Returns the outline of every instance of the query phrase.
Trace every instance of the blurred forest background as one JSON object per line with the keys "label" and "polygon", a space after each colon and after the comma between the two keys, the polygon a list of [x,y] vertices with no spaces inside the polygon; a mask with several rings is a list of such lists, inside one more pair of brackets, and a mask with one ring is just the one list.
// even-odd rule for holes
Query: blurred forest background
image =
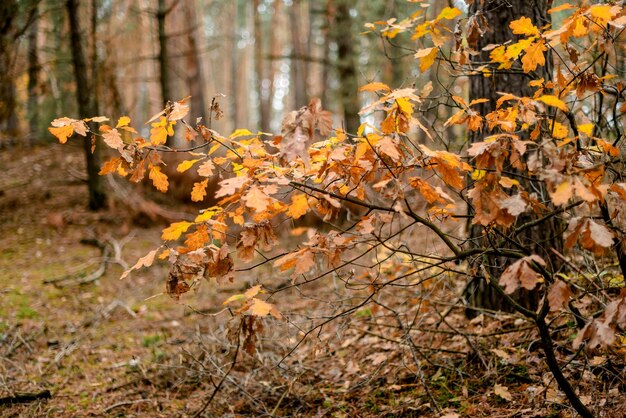
{"label": "blurred forest background", "polygon": [[[411,3],[388,0],[97,0],[71,1],[42,0],[5,0],[0,6],[0,86],[0,128],[4,144],[17,142],[31,144],[52,141],[46,126],[58,115],[78,116],[76,93],[93,98],[96,113],[113,117],[127,115],[137,120],[146,120],[161,109],[165,101],[191,96],[191,117],[205,117],[212,97],[223,94],[221,103],[226,116],[212,128],[225,132],[241,127],[257,127],[263,131],[278,131],[283,112],[305,106],[311,97],[319,97],[325,107],[337,115],[350,133],[358,127],[358,111],[363,104],[356,92],[359,85],[375,80],[394,86],[424,85],[435,71],[419,75],[410,50],[404,50],[406,38],[394,40],[385,46],[376,35],[361,36],[366,30],[365,23],[409,15]],[[82,91],[75,80],[72,51],[81,47],[86,70],[84,75],[87,91]],[[433,18],[446,6],[464,6],[463,1],[435,1],[425,12],[427,18]]]}

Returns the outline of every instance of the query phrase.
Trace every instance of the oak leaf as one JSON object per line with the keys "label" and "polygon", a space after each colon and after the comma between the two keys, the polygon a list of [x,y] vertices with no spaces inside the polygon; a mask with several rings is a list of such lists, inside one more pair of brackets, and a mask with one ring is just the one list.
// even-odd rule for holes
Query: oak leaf
{"label": "oak leaf", "polygon": [[168,227],[163,230],[161,238],[164,240],[176,240],[180,237],[182,233],[186,232],[192,224],[191,222],[183,221],[173,223]]}
{"label": "oak leaf", "polygon": [[167,192],[169,184],[166,174],[162,173],[160,167],[154,166],[150,168],[149,177],[152,180],[155,187],[158,190],[164,193]]}
{"label": "oak leaf", "polygon": [[569,285],[561,280],[557,280],[550,288],[547,296],[550,308],[550,311],[556,311],[560,309],[566,305],[573,293]]}
{"label": "oak leaf", "polygon": [[206,189],[208,185],[208,178],[203,181],[194,183],[193,188],[191,194],[191,200],[195,202],[199,202],[203,200],[206,197],[207,193]]}

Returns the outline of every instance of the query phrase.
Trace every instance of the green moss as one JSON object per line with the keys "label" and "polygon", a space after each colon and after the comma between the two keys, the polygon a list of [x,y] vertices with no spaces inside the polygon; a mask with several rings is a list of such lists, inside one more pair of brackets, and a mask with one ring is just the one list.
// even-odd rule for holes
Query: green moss
{"label": "green moss", "polygon": [[142,346],[148,348],[154,346],[161,345],[159,344],[163,341],[163,337],[159,334],[155,334],[153,335],[148,335],[143,337]]}
{"label": "green moss", "polygon": [[31,319],[35,318],[39,316],[38,312],[31,308],[27,306],[23,306],[18,309],[18,310],[16,314],[17,318],[20,319]]}

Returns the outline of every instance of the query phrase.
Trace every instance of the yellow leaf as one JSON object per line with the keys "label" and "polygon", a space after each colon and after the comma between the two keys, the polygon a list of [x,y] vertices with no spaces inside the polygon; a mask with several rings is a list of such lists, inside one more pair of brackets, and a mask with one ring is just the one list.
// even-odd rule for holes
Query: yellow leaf
{"label": "yellow leaf", "polygon": [[612,16],[611,11],[612,6],[610,5],[602,5],[598,4],[593,6],[589,9],[590,14],[594,17],[594,18],[599,19],[606,21],[610,20]]}
{"label": "yellow leaf", "polygon": [[68,137],[72,136],[74,129],[72,125],[65,125],[67,126],[57,127],[50,127],[48,128],[51,134],[58,138],[58,139],[61,144],[65,144],[67,141]]}
{"label": "yellow leaf", "polygon": [[160,167],[151,167],[149,174],[149,178],[152,180],[155,187],[158,190],[162,192],[166,192],[168,188],[169,184],[167,176],[163,173],[161,171]]}
{"label": "yellow leaf", "polygon": [[151,123],[152,128],[150,131],[150,140],[153,146],[157,146],[166,143],[168,132],[167,127],[166,129],[167,122],[165,117],[161,117],[159,122]]}
{"label": "yellow leaf", "polygon": [[227,300],[223,302],[223,305],[226,305],[233,302],[241,301],[246,300],[246,296],[243,294],[236,294],[231,296],[227,299]]}
{"label": "yellow leaf", "polygon": [[439,20],[444,19],[451,20],[463,13],[458,8],[452,7],[445,7],[440,13],[435,20]]}
{"label": "yellow leaf", "polygon": [[558,139],[562,139],[568,136],[569,131],[566,125],[564,125],[558,122],[554,122],[554,126],[552,134],[553,137]]}
{"label": "yellow leaf", "polygon": [[475,171],[474,169],[471,175],[472,180],[477,181],[478,181],[485,177],[487,171],[479,169],[476,169]]}
{"label": "yellow leaf", "polygon": [[[564,112],[568,112],[569,110],[567,104],[557,97],[553,95],[543,95],[536,99],[550,106],[556,107]],[[587,125],[591,125],[593,124],[589,124]]]}
{"label": "yellow leaf", "polygon": [[384,90],[388,92],[391,90],[390,87],[385,84],[381,82],[373,82],[368,84],[367,84],[359,88],[359,92],[367,91],[374,92],[382,90]]}
{"label": "yellow leaf", "polygon": [[177,171],[181,173],[185,172],[186,171],[193,166],[196,162],[200,161],[200,159],[195,159],[191,160],[187,160],[180,163],[177,167]]}
{"label": "yellow leaf", "polygon": [[[519,55],[533,44],[534,38],[526,38],[528,39],[523,39],[518,42],[511,44],[506,47],[506,51],[503,58],[510,60],[516,59]],[[501,62],[502,57],[500,57],[499,60],[494,59],[495,62]],[[495,52],[499,48],[495,48],[497,49],[491,52]]]}
{"label": "yellow leaf", "polygon": [[291,196],[291,200],[292,204],[288,208],[287,215],[294,219],[297,219],[304,215],[308,212],[309,208],[308,202],[307,195],[302,193]]}
{"label": "yellow leaf", "polygon": [[237,129],[228,137],[231,139],[243,136],[255,135],[253,133],[246,129]]}
{"label": "yellow leaf", "polygon": [[128,116],[123,116],[121,117],[120,117],[116,126],[116,128],[125,127],[123,126],[128,126],[131,120]]}
{"label": "yellow leaf", "polygon": [[438,51],[437,47],[428,48],[422,49],[415,53],[414,57],[420,59],[420,72],[424,72],[433,65],[436,56]]}
{"label": "yellow leaf", "polygon": [[523,68],[522,67],[523,71],[527,73],[536,69],[538,65],[545,66],[545,58],[544,53],[547,49],[545,43],[546,42],[542,39],[525,49],[525,53],[521,60]]}
{"label": "yellow leaf", "polygon": [[161,238],[164,240],[176,240],[180,237],[182,233],[186,232],[192,224],[191,222],[182,221],[180,222],[172,223],[171,225],[163,230]]}
{"label": "yellow leaf", "polygon": [[567,180],[558,185],[554,193],[550,193],[553,203],[557,206],[561,206],[566,204],[573,195],[573,187]]}
{"label": "yellow leaf", "polygon": [[205,181],[193,183],[195,184],[194,185],[191,194],[191,200],[195,202],[198,202],[203,201],[207,193],[206,190],[208,183],[208,179],[203,180]]}
{"label": "yellow leaf", "polygon": [[582,124],[577,126],[579,133],[582,133],[588,136],[592,136],[594,125],[593,123],[588,123],[586,124]]}
{"label": "yellow leaf", "polygon": [[509,26],[512,30],[514,34],[532,36],[538,36],[540,33],[538,28],[532,24],[532,20],[527,17],[522,17],[519,19],[511,22]]}

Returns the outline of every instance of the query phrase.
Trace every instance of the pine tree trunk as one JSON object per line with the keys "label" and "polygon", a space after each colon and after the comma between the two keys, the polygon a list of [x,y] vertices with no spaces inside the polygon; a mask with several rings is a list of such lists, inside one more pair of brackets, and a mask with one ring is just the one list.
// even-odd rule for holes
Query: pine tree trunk
{"label": "pine tree trunk", "polygon": [[[489,25],[488,31],[479,40],[476,50],[481,51],[484,46],[490,44],[502,44],[510,40],[512,36],[508,23],[523,16],[530,18],[535,26],[542,27],[551,22],[547,11],[550,7],[551,0],[488,0],[484,2],[474,2],[470,11],[470,16],[478,12],[483,13]],[[483,116],[494,110],[496,101],[500,96],[497,92],[505,92],[520,96],[532,96],[536,88],[528,86],[529,80],[543,78],[547,81],[552,79],[552,60],[549,53],[546,57],[546,66],[538,66],[532,77],[513,66],[510,70],[494,70],[492,77],[485,77],[480,74],[471,77],[470,86],[470,99],[487,98],[491,101],[472,107]],[[563,222],[556,216],[539,225],[525,230],[514,238],[524,247],[545,259],[552,271],[558,269],[559,263],[550,251],[551,247],[561,252],[563,245],[562,235],[564,228]],[[473,279],[467,287],[465,297],[471,307],[482,308],[493,310],[511,310],[499,293],[481,277]],[[479,275],[486,272],[497,280],[511,260],[504,257],[486,256],[474,261],[473,270]],[[477,225],[469,225],[470,245],[485,247],[490,246],[485,226]],[[522,186],[528,191],[537,193],[539,200],[550,208],[550,200],[547,192],[540,182],[531,183],[527,180],[519,179]],[[525,307],[533,309],[538,305],[538,292],[518,291],[515,299]],[[475,62],[485,63],[489,61],[489,52],[483,52],[474,58]],[[471,134],[471,142],[483,141],[489,132]],[[501,241],[502,234],[507,234],[511,230],[492,235],[492,240]],[[522,215],[518,219],[516,225],[521,225],[531,219]],[[466,311],[469,316],[475,315],[475,311],[470,308]],[[510,166],[507,170],[514,171]]]}

